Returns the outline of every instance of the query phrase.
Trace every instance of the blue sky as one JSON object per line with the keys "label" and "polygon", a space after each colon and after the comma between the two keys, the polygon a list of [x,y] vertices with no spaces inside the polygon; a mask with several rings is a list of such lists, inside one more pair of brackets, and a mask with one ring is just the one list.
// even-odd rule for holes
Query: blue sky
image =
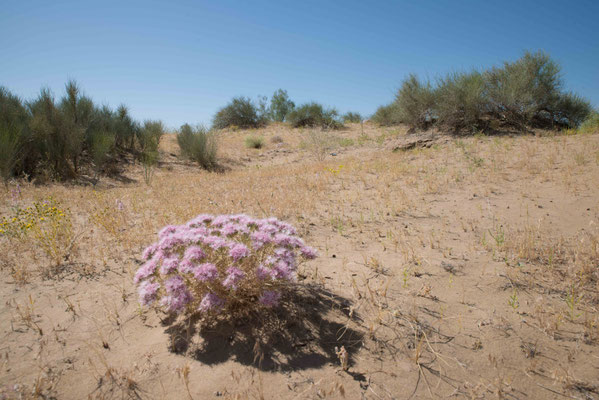
{"label": "blue sky", "polygon": [[526,50],[544,49],[561,64],[567,90],[576,91],[599,107],[599,0],[564,1],[487,0],[353,1],[176,1],[4,1],[0,10],[0,85],[27,99],[36,96],[42,86],[48,86],[59,98],[68,79],[76,79],[93,100],[115,107],[125,102],[136,119],[161,119],[170,127],[177,127],[183,123],[210,123],[213,113],[235,96],[271,95],[278,88],[286,89],[296,104],[313,100],[338,108],[341,112],[354,111],[369,115],[380,105],[390,102],[404,77],[411,72],[433,79],[450,71],[487,67],[518,58]]}

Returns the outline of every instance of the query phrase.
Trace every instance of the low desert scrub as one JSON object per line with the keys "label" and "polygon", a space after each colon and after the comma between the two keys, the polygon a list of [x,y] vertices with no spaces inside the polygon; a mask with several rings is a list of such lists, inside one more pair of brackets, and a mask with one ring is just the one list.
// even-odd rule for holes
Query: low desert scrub
{"label": "low desert scrub", "polygon": [[329,132],[325,130],[311,129],[302,134],[302,142],[300,143],[300,147],[306,149],[319,161],[323,161],[334,147],[336,143],[336,138]]}
{"label": "low desert scrub", "polygon": [[294,102],[290,100],[286,90],[278,89],[272,96],[268,113],[269,118],[273,121],[282,122],[286,120],[287,116],[295,107]]}
{"label": "low desert scrub", "polygon": [[295,128],[304,127],[309,127],[313,128],[318,127],[325,129],[333,129],[340,128],[342,125],[339,119],[337,110],[333,108],[326,108],[320,104],[315,102],[313,102],[304,104],[293,109],[287,116],[287,120],[290,125]]}
{"label": "low desert scrub", "polygon": [[389,126],[398,125],[402,123],[401,118],[399,114],[399,108],[396,103],[390,103],[392,104],[380,106],[376,111],[371,118],[371,121],[381,126]]}
{"label": "low desert scrub", "polygon": [[246,148],[255,149],[261,149],[264,145],[265,140],[263,136],[249,135],[247,136],[246,136],[244,140],[244,144]]}
{"label": "low desert scrub", "polygon": [[278,135],[276,135],[271,138],[271,143],[277,144],[281,144],[284,143],[284,139],[280,136]]}
{"label": "low desert scrub", "polygon": [[4,88],[0,88],[0,173],[5,181],[16,176],[25,176],[43,179],[64,179],[75,178],[82,174],[92,174],[96,183],[100,173],[105,172],[108,162],[118,162],[120,155],[124,152],[136,153],[143,145],[140,141],[143,136],[143,131],[148,129],[147,125],[142,126],[131,118],[127,108],[123,105],[114,110],[106,106],[96,106],[89,97],[84,95],[75,81],[69,81],[65,86],[65,95],[58,101],[48,89],[42,89],[37,98],[29,101],[23,101]]}
{"label": "low desert scrub", "polygon": [[216,160],[218,145],[216,135],[202,126],[193,127],[187,124],[183,124],[177,134],[177,141],[182,155],[187,158],[198,163],[202,167],[206,169],[212,169],[216,164]]}
{"label": "low desert scrub", "polygon": [[228,104],[216,113],[213,118],[213,129],[224,129],[234,126],[240,128],[257,128],[265,123],[264,116],[260,115],[259,109],[251,99],[244,97],[236,97]]}
{"label": "low desert scrub", "polygon": [[160,121],[152,121],[148,120],[144,122],[144,126],[137,131],[137,136],[140,146],[140,150],[138,157],[143,167],[143,174],[144,180],[147,185],[150,185],[154,174],[154,169],[158,163],[159,155],[158,149],[161,139],[164,134],[164,127]]}
{"label": "low desert scrub", "polygon": [[31,206],[23,208],[18,205],[14,207],[12,215],[3,217],[0,223],[0,235],[9,240],[30,241],[36,249],[40,249],[52,263],[52,269],[47,273],[50,273],[70,257],[74,250],[76,236],[73,229],[72,221],[69,210],[62,207],[60,203],[50,198],[43,201],[36,201]]}
{"label": "low desert scrub", "polygon": [[95,192],[96,200],[95,204],[90,214],[90,221],[101,229],[119,243],[129,247],[129,241],[127,240],[126,231],[128,224],[127,218],[125,212],[125,207],[123,203],[120,199],[116,199],[113,203],[111,199],[101,193]]}
{"label": "low desert scrub", "polygon": [[363,121],[363,117],[357,112],[348,112],[342,116],[343,122],[346,123],[359,123]]}
{"label": "low desert scrub", "polygon": [[252,314],[263,308],[275,307],[281,298],[282,292],[289,289],[289,284],[295,281],[298,264],[297,255],[309,259],[316,257],[315,251],[303,243],[292,226],[274,218],[264,219],[253,219],[244,215],[200,215],[182,226],[166,226],[159,234],[159,240],[144,251],[143,258],[147,261],[135,274],[135,282],[138,286],[140,301],[145,306],[155,306],[169,313],[181,314],[188,318],[198,316],[205,322],[221,318],[235,319]]}
{"label": "low desert scrub", "polygon": [[593,111],[583,123],[579,126],[578,132],[584,134],[599,133],[599,111]]}
{"label": "low desert scrub", "polygon": [[573,93],[562,91],[563,83],[558,64],[543,52],[526,52],[521,58],[513,62],[506,62],[500,67],[495,67],[482,71],[452,73],[432,84],[428,81],[422,81],[414,74],[409,75],[403,82],[392,104],[379,108],[372,119],[382,125],[404,123],[413,128],[422,129],[434,126],[456,132],[474,133],[481,130],[494,131],[501,127],[514,128],[523,131],[531,127],[538,128],[552,128],[557,127],[576,128],[585,120],[592,110],[589,102]]}

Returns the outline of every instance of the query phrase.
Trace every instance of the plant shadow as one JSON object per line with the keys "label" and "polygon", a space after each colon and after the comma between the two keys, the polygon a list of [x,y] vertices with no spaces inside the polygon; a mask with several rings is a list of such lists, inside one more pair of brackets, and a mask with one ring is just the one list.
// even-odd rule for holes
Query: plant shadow
{"label": "plant shadow", "polygon": [[241,319],[231,320],[222,318],[208,326],[203,326],[197,317],[181,321],[165,320],[166,330],[170,338],[170,351],[185,355],[203,363],[210,365],[222,363],[232,359],[243,365],[251,365],[265,371],[283,371],[313,368],[317,368],[329,363],[340,364],[335,349],[344,346],[350,355],[349,365],[353,364],[350,356],[361,346],[363,334],[359,331],[350,327],[349,301],[317,285],[302,285],[295,288],[278,308],[271,310],[263,310]]}

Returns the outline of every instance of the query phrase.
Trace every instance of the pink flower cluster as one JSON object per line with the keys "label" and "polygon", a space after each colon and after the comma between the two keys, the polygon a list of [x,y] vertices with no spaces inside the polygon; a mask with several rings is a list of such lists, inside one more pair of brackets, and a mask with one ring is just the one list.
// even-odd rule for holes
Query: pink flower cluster
{"label": "pink flower cluster", "polygon": [[168,225],[159,232],[158,241],[146,248],[142,256],[145,262],[136,272],[134,281],[138,286],[139,299],[142,305],[156,304],[170,312],[180,313],[211,312],[220,311],[237,302],[252,302],[265,307],[274,307],[280,302],[282,286],[295,280],[299,257],[312,260],[317,255],[315,250],[305,245],[292,226],[275,218],[257,219],[242,215],[199,215],[183,226]]}

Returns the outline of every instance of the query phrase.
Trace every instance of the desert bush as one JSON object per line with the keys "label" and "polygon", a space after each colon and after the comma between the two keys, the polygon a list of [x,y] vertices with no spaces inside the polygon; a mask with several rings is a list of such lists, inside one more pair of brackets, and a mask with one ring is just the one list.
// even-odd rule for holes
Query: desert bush
{"label": "desert bush", "polygon": [[592,108],[589,102],[585,99],[571,92],[570,92],[560,94],[560,95],[552,112],[551,113],[552,121],[552,126],[555,122],[558,126],[564,126],[570,128],[575,128],[581,125],[592,113]]}
{"label": "desert bush", "polygon": [[285,121],[287,116],[295,107],[294,102],[290,100],[288,96],[287,91],[280,89],[276,90],[271,99],[269,114],[271,119],[274,121],[281,122]]}
{"label": "desert bush", "polygon": [[396,102],[384,106],[380,106],[376,111],[371,118],[372,121],[377,124],[383,126],[390,126],[397,125],[401,123],[399,112],[399,108]]}
{"label": "desert bush", "polygon": [[42,250],[45,255],[52,261],[53,267],[57,267],[69,257],[73,249],[75,238],[71,217],[68,209],[63,208],[61,204],[52,198],[46,200],[34,202],[31,206],[24,208],[17,206],[13,211],[13,216],[3,217],[0,221],[0,234],[10,238],[23,240],[31,239],[37,248]]}
{"label": "desert bush", "polygon": [[332,108],[325,108],[320,104],[313,102],[304,104],[293,109],[287,116],[287,120],[292,127],[320,127],[324,129],[333,129],[341,127],[341,123],[338,119],[338,113],[336,109]]}
{"label": "desert bush", "polygon": [[182,155],[187,158],[198,163],[202,167],[208,169],[213,168],[216,164],[216,158],[218,146],[216,135],[202,126],[193,127],[188,124],[183,124],[177,134],[177,141]]}
{"label": "desert bush", "polygon": [[101,132],[96,134],[92,138],[92,143],[90,148],[94,166],[96,180],[106,163],[112,150],[115,143],[115,136],[108,132]]}
{"label": "desert bush", "polygon": [[437,86],[433,86],[428,82],[422,82],[413,74],[409,75],[400,88],[393,103],[379,108],[372,119],[382,125],[392,125],[404,122],[413,128],[424,129],[432,125],[451,130],[474,132],[495,127],[507,126],[522,130],[530,126],[543,128],[562,127],[576,128],[591,112],[590,102],[572,93],[562,92],[563,83],[559,65],[543,52],[526,52],[520,59],[480,72],[476,71],[467,73],[462,72],[452,73],[438,80]]}
{"label": "desert bush", "polygon": [[264,145],[264,136],[249,135],[245,137],[244,142],[246,148],[261,149]]}
{"label": "desert bush", "polygon": [[141,304],[145,306],[155,306],[169,313],[181,314],[188,318],[199,314],[202,321],[208,321],[217,317],[234,318],[245,316],[264,307],[277,306],[282,294],[296,278],[296,271],[298,267],[298,256],[308,259],[316,257],[314,250],[303,243],[292,226],[275,218],[263,219],[253,219],[244,215],[200,215],[184,225],[164,227],[160,232],[157,241],[144,250],[143,257],[146,262],[136,272],[134,281],[137,285]]}
{"label": "desert bush", "polygon": [[512,63],[507,62],[501,67],[494,67],[485,73],[486,91],[490,104],[490,111],[495,118],[502,122],[519,128],[523,128],[532,122],[535,115],[541,110],[550,111],[551,106],[556,102],[559,96],[559,67],[543,53],[532,54],[527,52],[524,57]]}
{"label": "desert bush", "polygon": [[562,92],[563,81],[561,77],[559,65],[543,52],[530,53],[526,52],[523,57],[512,63],[507,62],[500,68],[493,68],[485,73],[486,94],[489,101],[489,111],[493,117],[503,123],[522,129],[528,126],[546,127],[561,126],[575,128],[584,120],[591,110],[590,105],[587,101],[574,94]]}
{"label": "desert bush", "polygon": [[150,152],[157,152],[160,140],[164,133],[164,127],[161,121],[146,120],[141,128],[136,132],[138,141],[140,148],[141,153]]}
{"label": "desert bush", "polygon": [[242,97],[238,97],[233,99],[230,103],[218,111],[213,118],[213,129],[222,129],[234,126],[241,128],[254,128],[262,125],[264,121],[259,114],[258,107],[248,98]]}
{"label": "desert bush", "polygon": [[69,81],[65,86],[65,95],[57,102],[49,89],[42,89],[37,98],[24,103],[5,89],[0,87],[0,173],[5,180],[16,175],[35,177],[43,176],[64,179],[77,176],[84,165],[93,167],[96,177],[99,164],[117,151],[144,152],[149,142],[157,142],[147,132],[152,131],[154,136],[163,130],[160,123],[155,122],[142,127],[131,118],[126,107],[122,105],[114,112],[109,106],[97,107],[90,98],[82,94],[81,90],[75,81]]}
{"label": "desert bush", "polygon": [[342,116],[343,122],[346,123],[360,123],[363,119],[361,115],[359,113],[355,112],[348,112]]}
{"label": "desert bush", "polygon": [[485,84],[484,79],[481,73],[474,71],[469,73],[456,73],[450,74],[445,78],[440,81],[434,93],[434,105],[432,111],[438,125],[455,131],[464,130],[475,132],[481,129],[483,122],[482,116],[486,113],[488,105],[485,96]]}
{"label": "desert bush", "polygon": [[52,169],[51,174],[59,174],[68,169],[66,166],[69,161],[66,152],[66,141],[63,133],[62,126],[63,122],[61,113],[57,108],[53,97],[48,89],[42,89],[37,99],[27,104],[32,117],[29,126],[31,130],[34,141],[44,163],[46,169]]}
{"label": "desert bush", "polygon": [[580,126],[579,131],[582,133],[599,133],[599,112],[597,111],[592,111],[582,124]]}
{"label": "desert bush", "polygon": [[24,147],[26,144],[26,131],[28,123],[28,114],[26,108],[18,97],[10,93],[7,89],[0,87],[0,174],[6,186],[11,177],[15,175],[19,162],[22,160]]}
{"label": "desert bush", "polygon": [[159,155],[158,149],[161,137],[164,133],[164,128],[161,121],[156,121],[146,120],[141,128],[136,131],[140,147],[139,158],[143,168],[143,172],[144,180],[147,185],[150,185],[153,177],[155,165],[158,163]]}
{"label": "desert bush", "polygon": [[323,161],[333,148],[336,143],[336,138],[332,137],[330,133],[324,130],[312,129],[302,134],[302,138],[301,147],[306,149],[319,161]]}
{"label": "desert bush", "polygon": [[136,123],[129,114],[128,107],[122,104],[117,109],[114,117],[115,119],[115,144],[117,147],[126,148],[133,150],[135,146],[135,140],[138,127]]}
{"label": "desert bush", "polygon": [[[88,128],[93,117],[94,109],[93,102],[89,99],[81,95],[80,89],[75,81],[69,81],[66,85],[66,94],[62,98],[58,106],[63,118],[63,123],[60,129],[62,129],[65,139],[69,157],[73,164],[73,169],[76,175],[79,168],[79,159],[83,150],[86,137],[89,135]],[[88,138],[90,145],[95,141],[93,137]],[[106,135],[107,130],[100,133]]]}
{"label": "desert bush", "polygon": [[284,142],[284,140],[281,136],[277,135],[276,135],[271,138],[271,142],[275,144],[280,144]]}
{"label": "desert bush", "polygon": [[434,90],[429,82],[422,83],[415,74],[410,74],[408,78],[404,80],[396,96],[396,100],[398,112],[398,119],[402,122],[411,126],[411,127],[424,129],[434,122],[433,108],[435,103],[435,94]]}

